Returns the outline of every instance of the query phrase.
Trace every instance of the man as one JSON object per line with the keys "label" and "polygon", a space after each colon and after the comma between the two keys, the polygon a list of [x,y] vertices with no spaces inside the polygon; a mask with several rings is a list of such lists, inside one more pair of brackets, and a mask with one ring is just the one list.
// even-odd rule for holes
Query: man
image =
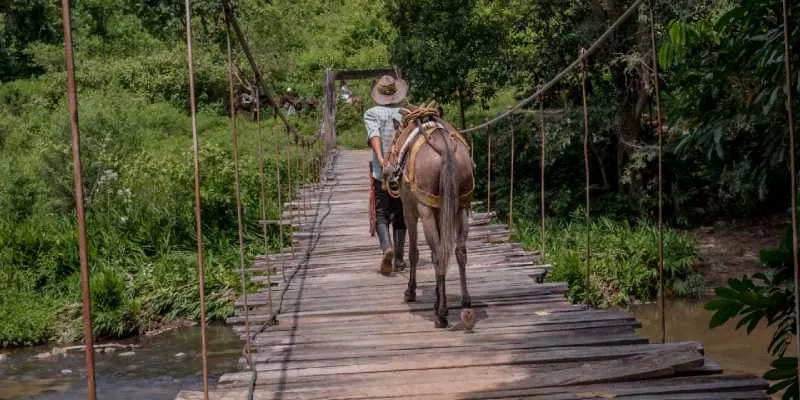
{"label": "man", "polygon": [[[384,75],[377,81],[372,82],[371,97],[377,105],[366,111],[364,115],[364,121],[367,130],[369,146],[372,150],[371,169],[371,179],[375,195],[376,230],[383,256],[380,267],[380,272],[385,275],[390,275],[393,270],[401,270],[405,268],[403,260],[403,251],[406,231],[401,200],[393,198],[381,188],[382,167],[385,163],[384,157],[388,155],[395,132],[395,122],[400,123],[403,119],[399,112],[401,103],[407,94],[408,86],[404,80],[395,78],[389,75]],[[389,236],[389,223],[393,226],[394,247]]]}

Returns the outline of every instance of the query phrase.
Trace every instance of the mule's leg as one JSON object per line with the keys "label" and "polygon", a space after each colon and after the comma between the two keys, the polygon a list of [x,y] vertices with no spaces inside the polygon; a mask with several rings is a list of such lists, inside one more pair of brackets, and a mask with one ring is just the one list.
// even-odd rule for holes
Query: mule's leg
{"label": "mule's leg", "polygon": [[457,244],[455,252],[459,270],[462,300],[461,301],[462,308],[471,308],[471,299],[467,287],[466,271],[467,255],[466,243],[468,236],[469,224],[467,211],[463,210],[460,217],[457,235]]}
{"label": "mule's leg", "polygon": [[466,209],[462,211],[458,224],[457,241],[455,252],[457,261],[458,262],[461,288],[461,300],[462,310],[460,314],[462,322],[467,330],[471,330],[474,326],[475,322],[475,313],[471,306],[471,299],[467,287],[466,269],[467,255],[466,242],[468,237],[469,225],[469,219],[468,212]]}
{"label": "mule's leg", "polygon": [[406,204],[411,202],[403,202],[405,224],[409,239],[409,260],[410,266],[408,286],[407,290],[405,291],[404,298],[406,302],[414,302],[416,299],[416,270],[419,258],[418,239],[418,233],[417,226],[418,218],[414,209],[414,205]]}
{"label": "mule's leg", "polygon": [[[438,328],[446,328],[448,324],[447,316],[448,312],[447,308],[445,286],[445,269],[441,264],[441,255],[437,254],[432,250],[432,256],[436,280],[436,301],[434,305],[434,310],[436,318],[435,325]],[[428,245],[431,249],[438,249],[440,240],[436,213],[433,209],[419,204],[419,214],[423,224],[423,228]]]}

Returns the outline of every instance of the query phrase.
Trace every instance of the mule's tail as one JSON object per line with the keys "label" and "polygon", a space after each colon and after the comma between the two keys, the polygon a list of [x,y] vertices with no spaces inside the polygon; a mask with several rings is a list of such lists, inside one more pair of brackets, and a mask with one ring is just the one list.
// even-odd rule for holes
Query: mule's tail
{"label": "mule's tail", "polygon": [[449,260],[454,251],[459,213],[459,190],[457,183],[457,173],[455,163],[455,158],[450,138],[449,132],[442,129],[439,130],[443,139],[444,149],[440,154],[443,156],[439,179],[439,188],[440,204],[439,217],[440,247],[437,252],[438,252],[442,274],[446,274]]}

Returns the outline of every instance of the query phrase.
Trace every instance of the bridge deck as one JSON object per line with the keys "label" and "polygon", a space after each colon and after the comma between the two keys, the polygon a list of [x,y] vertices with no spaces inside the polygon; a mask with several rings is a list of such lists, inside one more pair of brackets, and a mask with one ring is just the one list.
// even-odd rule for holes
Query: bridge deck
{"label": "bridge deck", "polygon": [[[587,398],[674,399],[764,399],[765,382],[752,376],[724,375],[717,364],[702,355],[702,345],[695,342],[652,344],[635,333],[640,324],[627,313],[583,309],[565,300],[565,283],[536,283],[548,267],[537,264],[535,255],[508,241],[509,232],[505,226],[490,224],[486,215],[473,215],[468,252],[468,280],[478,321],[472,334],[459,326],[459,292],[457,268],[452,267],[448,279],[451,329],[439,330],[433,327],[433,272],[422,234],[417,303],[403,303],[407,273],[385,278],[377,273],[377,240],[368,235],[368,182],[366,178],[367,151],[344,151],[338,154],[330,179],[305,194],[314,201],[307,214],[318,224],[305,224],[295,236],[297,241],[294,258],[289,251],[269,258],[269,267],[260,259],[252,267],[256,273],[285,264],[287,276],[299,265],[287,289],[278,324],[258,334],[253,344],[257,373],[254,399],[368,399],[391,398],[450,399],[525,398],[568,399]],[[244,369],[221,376],[211,399],[245,399],[252,373]],[[264,291],[250,297],[252,333],[269,317]],[[230,321],[244,335],[242,308]],[[184,390],[177,399],[202,399],[202,393]],[[281,283],[272,290],[276,301],[283,288]],[[311,255],[303,262],[306,248]]]}

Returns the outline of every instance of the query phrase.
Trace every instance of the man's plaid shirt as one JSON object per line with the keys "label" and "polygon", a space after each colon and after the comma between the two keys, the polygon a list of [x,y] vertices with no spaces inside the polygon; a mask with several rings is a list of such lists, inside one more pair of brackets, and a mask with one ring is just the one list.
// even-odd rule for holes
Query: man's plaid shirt
{"label": "man's plaid shirt", "polygon": [[[395,105],[382,106],[378,105],[367,110],[364,115],[364,121],[367,131],[367,141],[374,137],[381,137],[382,150],[384,157],[388,156],[392,141],[393,141],[395,132],[393,120],[401,122],[403,118],[399,112],[400,107]],[[372,155],[372,173],[373,179],[381,180],[382,169],[378,162],[377,157],[373,150]]]}

